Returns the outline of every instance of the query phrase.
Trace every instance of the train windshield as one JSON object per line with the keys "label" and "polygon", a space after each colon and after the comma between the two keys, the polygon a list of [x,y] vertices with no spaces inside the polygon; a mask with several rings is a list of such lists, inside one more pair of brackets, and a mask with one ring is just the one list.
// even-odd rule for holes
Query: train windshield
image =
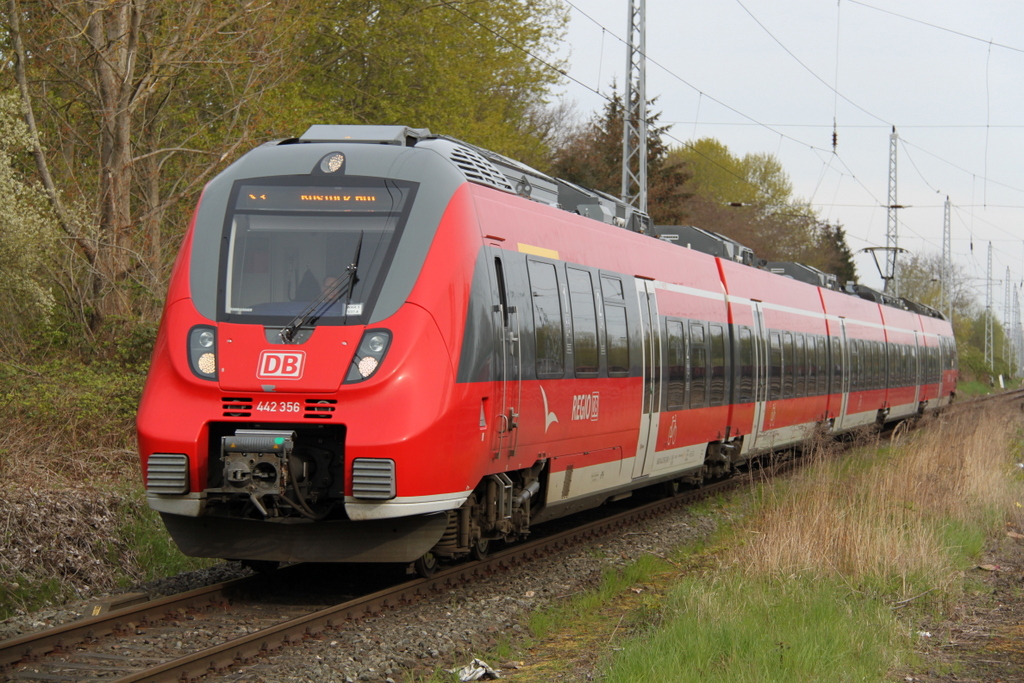
{"label": "train windshield", "polygon": [[[236,184],[225,228],[226,243],[221,280],[223,308],[221,314],[225,321],[282,324],[301,313],[326,290],[344,291],[321,315],[320,324],[364,323],[384,278],[415,193],[415,185],[391,180],[360,178],[331,179],[330,184],[311,184],[309,177],[247,179]],[[350,286],[336,284],[348,277],[355,280]],[[350,268],[356,267],[355,278],[349,277]]]}

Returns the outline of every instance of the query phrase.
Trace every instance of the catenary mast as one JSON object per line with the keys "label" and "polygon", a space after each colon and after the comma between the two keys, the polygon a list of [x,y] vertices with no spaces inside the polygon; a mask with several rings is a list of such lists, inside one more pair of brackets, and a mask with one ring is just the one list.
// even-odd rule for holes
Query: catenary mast
{"label": "catenary mast", "polygon": [[627,30],[627,61],[625,97],[624,101],[622,186],[621,193],[622,201],[647,214],[647,139],[645,73],[646,52],[645,39],[645,0],[629,0],[629,18]]}

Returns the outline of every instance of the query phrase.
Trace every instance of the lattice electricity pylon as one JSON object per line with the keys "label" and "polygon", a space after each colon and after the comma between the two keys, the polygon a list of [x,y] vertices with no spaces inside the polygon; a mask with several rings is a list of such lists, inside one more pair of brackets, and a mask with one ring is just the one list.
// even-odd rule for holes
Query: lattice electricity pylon
{"label": "lattice electricity pylon", "polygon": [[886,257],[886,273],[882,276],[885,280],[885,292],[899,298],[900,294],[897,259],[899,251],[897,210],[902,207],[897,204],[897,149],[898,137],[894,125],[890,137],[887,220]]}
{"label": "lattice electricity pylon", "polygon": [[992,273],[993,257],[992,244],[990,241],[988,249],[988,256],[986,286],[986,309],[984,357],[984,361],[986,365],[990,370],[994,370],[993,327],[993,282]]}
{"label": "lattice electricity pylon", "polygon": [[952,321],[952,305],[949,280],[952,276],[951,237],[951,208],[949,198],[947,195],[944,206],[943,245],[943,251],[941,281],[941,285],[943,306],[942,310],[950,321]]}
{"label": "lattice electricity pylon", "polygon": [[629,20],[627,34],[627,63],[623,129],[622,201],[647,214],[647,133],[645,77],[645,0],[629,0]]}

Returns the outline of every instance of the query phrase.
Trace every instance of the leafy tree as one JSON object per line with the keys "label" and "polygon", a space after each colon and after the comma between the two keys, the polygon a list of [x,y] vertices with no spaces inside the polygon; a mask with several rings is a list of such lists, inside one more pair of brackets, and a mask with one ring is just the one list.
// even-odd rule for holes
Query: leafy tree
{"label": "leafy tree", "polygon": [[[25,322],[48,317],[54,302],[47,275],[56,241],[55,222],[43,190],[19,171],[18,159],[25,156],[31,149],[31,140],[20,114],[20,104],[15,93],[0,94],[0,323],[6,331],[0,344],[5,347],[27,328]],[[12,349],[3,348],[8,355]]]}
{"label": "leafy tree", "polygon": [[774,155],[759,153],[737,157],[719,140],[704,138],[670,150],[669,156],[683,164],[691,173],[684,189],[695,197],[688,203],[685,218],[696,225],[725,234],[753,249],[757,256],[767,260],[800,262],[837,275],[841,282],[856,279],[855,266],[841,225],[833,225],[820,219],[813,207],[793,195],[792,183]]}
{"label": "leafy tree", "polygon": [[551,58],[550,46],[566,22],[565,9],[554,0],[346,0],[219,3],[214,0],[8,0],[0,16],[0,46],[16,68],[0,72],[0,85],[18,87],[28,126],[36,170],[70,250],[61,256],[55,285],[69,320],[77,317],[83,333],[96,333],[106,321],[155,319],[169,268],[202,185],[240,153],[268,139],[299,134],[311,123],[403,123],[461,137],[529,161],[547,159],[544,123],[535,116],[557,75],[528,54]]}
{"label": "leafy tree", "polygon": [[[156,1],[130,0],[8,0],[3,23],[16,68],[14,72],[32,139],[37,172],[79,263],[71,265],[64,289],[74,299],[68,305],[84,312],[88,329],[94,329],[107,317],[140,313],[133,291],[146,290],[154,302],[162,289],[164,266],[174,251],[165,248],[165,214],[186,199],[190,204],[201,185],[237,148],[254,142],[251,116],[263,94],[295,71],[290,56],[295,2],[265,3],[219,3],[209,0]],[[178,181],[166,181],[164,172],[175,173]],[[180,236],[180,225],[170,231]],[[179,220],[183,211],[171,212]]]}
{"label": "leafy tree", "polygon": [[306,115],[334,123],[405,124],[457,137],[536,165],[548,156],[540,131],[531,130],[531,116],[545,100],[549,89],[560,75],[531,55],[559,67],[554,51],[568,18],[566,7],[554,0],[332,0],[316,9],[320,19],[304,51],[305,67],[300,78]]}

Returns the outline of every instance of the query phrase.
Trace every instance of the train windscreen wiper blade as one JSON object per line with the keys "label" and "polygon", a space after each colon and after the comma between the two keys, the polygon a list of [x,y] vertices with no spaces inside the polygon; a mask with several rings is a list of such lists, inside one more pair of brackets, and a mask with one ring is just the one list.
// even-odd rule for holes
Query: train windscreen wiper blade
{"label": "train windscreen wiper blade", "polygon": [[[357,272],[364,232],[361,231],[353,262],[346,269],[345,277],[336,281],[329,286],[287,325],[280,332],[280,338],[285,343],[293,343],[296,332],[301,328],[315,326],[320,317],[345,295],[350,302],[352,290],[358,281]],[[347,304],[346,306],[346,320],[347,318]]]}

